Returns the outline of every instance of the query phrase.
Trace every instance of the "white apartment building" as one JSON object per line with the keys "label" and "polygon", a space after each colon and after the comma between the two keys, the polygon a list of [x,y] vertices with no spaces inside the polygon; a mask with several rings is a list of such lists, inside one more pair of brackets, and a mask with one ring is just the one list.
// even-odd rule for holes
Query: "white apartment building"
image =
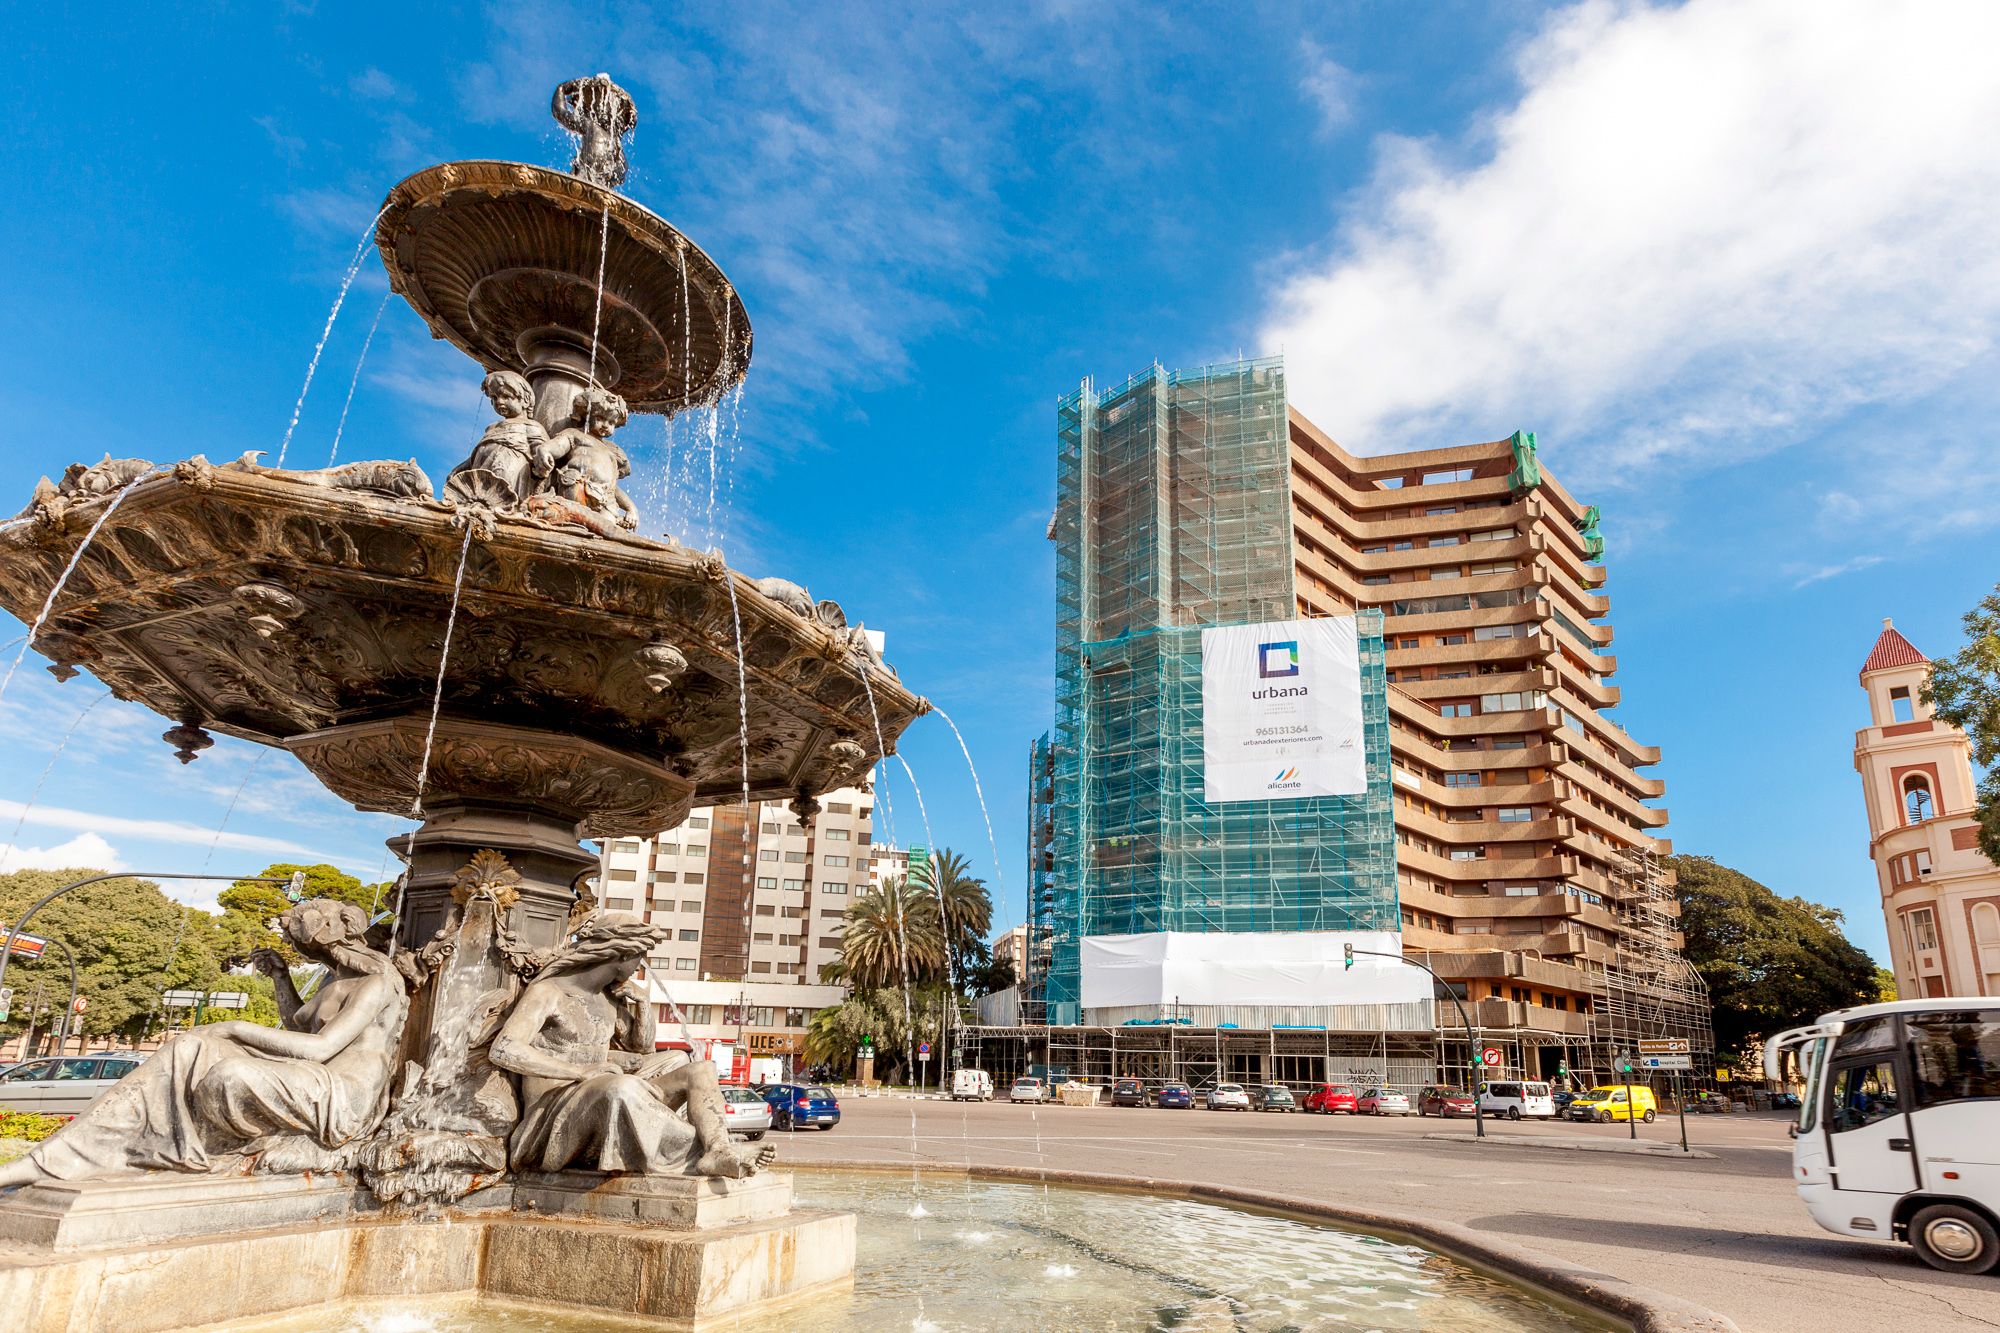
{"label": "white apartment building", "polygon": [[649,958],[642,977],[651,988],[662,1037],[680,1034],[737,1042],[753,1057],[798,1055],[811,1014],[845,999],[846,988],[819,984],[821,965],[838,959],[843,919],[851,898],[871,886],[873,785],[827,793],[808,824],[787,805],[773,802],[697,808],[680,827],[652,838],[609,840],[602,848],[598,898],[606,909],[631,912],[673,929]]}

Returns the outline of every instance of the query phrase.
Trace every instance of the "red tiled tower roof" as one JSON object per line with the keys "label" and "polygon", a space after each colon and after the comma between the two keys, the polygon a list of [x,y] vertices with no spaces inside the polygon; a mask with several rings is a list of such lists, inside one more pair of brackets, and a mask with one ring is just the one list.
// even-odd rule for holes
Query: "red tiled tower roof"
{"label": "red tiled tower roof", "polygon": [[1929,660],[1894,627],[1890,619],[1884,618],[1882,631],[1861,669],[1862,675],[1881,669],[1924,664]]}

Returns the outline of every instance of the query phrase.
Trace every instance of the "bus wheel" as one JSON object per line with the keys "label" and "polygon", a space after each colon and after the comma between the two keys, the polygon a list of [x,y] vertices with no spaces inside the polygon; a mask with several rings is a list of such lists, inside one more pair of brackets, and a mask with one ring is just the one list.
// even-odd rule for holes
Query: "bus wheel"
{"label": "bus wheel", "polygon": [[1977,1274],[1991,1270],[2000,1260],[2000,1235],[1984,1216],[1968,1208],[1954,1204],[1936,1204],[1922,1208],[1912,1216],[1908,1225],[1909,1240],[1919,1256],[1930,1266],[1941,1271]]}

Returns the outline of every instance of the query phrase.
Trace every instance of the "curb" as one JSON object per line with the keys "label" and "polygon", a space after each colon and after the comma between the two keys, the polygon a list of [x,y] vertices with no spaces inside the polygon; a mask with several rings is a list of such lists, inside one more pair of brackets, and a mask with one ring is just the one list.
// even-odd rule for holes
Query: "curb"
{"label": "curb", "polygon": [[1565,1151],[1612,1153],[1668,1160],[1719,1160],[1716,1154],[1698,1149],[1683,1151],[1673,1146],[1654,1146],[1626,1141],[1568,1140],[1527,1135],[1487,1133],[1483,1138],[1467,1138],[1463,1135],[1432,1133],[1421,1136],[1426,1140],[1476,1144],[1482,1142]]}
{"label": "curb", "polygon": [[[1589,1314],[1613,1319],[1638,1333],[1742,1333],[1729,1318],[1693,1302],[1489,1237],[1457,1224],[1395,1217],[1314,1200],[1245,1189],[1165,1179],[1005,1166],[915,1167],[919,1174],[1015,1182],[1054,1184],[1144,1192],[1148,1194],[1253,1207],[1331,1223],[1385,1239],[1433,1250],[1476,1270],[1532,1288],[1538,1295]],[[793,1171],[842,1170],[902,1175],[913,1170],[909,1165],[828,1158],[824,1161],[783,1163],[781,1169]]]}

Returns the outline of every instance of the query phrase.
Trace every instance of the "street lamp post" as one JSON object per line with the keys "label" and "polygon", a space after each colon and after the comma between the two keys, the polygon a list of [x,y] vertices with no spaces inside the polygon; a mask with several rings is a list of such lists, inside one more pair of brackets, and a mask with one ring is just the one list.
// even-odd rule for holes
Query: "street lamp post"
{"label": "street lamp post", "polygon": [[[1351,968],[1354,956],[1374,956],[1418,967],[1431,975],[1435,984],[1444,986],[1446,993],[1456,1008],[1469,1041],[1469,1052],[1474,1062],[1482,1062],[1483,1058],[1479,1050],[1480,1040],[1477,1031],[1470,1023],[1465,1008],[1449,985],[1443,982],[1429,965],[1403,955],[1354,948],[1350,943],[1344,946],[1346,965]],[[1484,1138],[1482,1101],[1475,1087],[1472,1097],[1474,1103],[1475,1137]]]}

